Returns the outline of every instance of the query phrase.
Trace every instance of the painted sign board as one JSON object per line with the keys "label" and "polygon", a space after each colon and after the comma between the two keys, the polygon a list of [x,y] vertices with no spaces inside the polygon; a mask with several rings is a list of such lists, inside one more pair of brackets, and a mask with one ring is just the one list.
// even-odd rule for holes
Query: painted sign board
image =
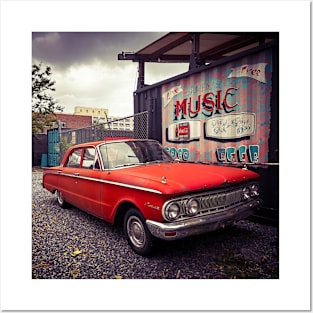
{"label": "painted sign board", "polygon": [[189,161],[197,161],[219,163],[241,162],[256,163],[268,163],[268,143],[270,131],[272,78],[272,49],[268,49],[233,60],[214,67],[210,67],[198,73],[173,81],[162,86],[162,142],[165,148],[174,157]]}

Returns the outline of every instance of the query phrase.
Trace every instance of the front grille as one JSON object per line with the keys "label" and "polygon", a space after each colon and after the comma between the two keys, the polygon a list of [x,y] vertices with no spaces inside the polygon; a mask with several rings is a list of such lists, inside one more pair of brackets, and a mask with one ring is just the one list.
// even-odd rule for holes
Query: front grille
{"label": "front grille", "polygon": [[241,202],[242,200],[242,189],[240,188],[241,189],[234,190],[227,192],[211,194],[206,196],[202,196],[201,199],[201,213],[202,211],[209,212],[214,212],[219,209],[223,209],[228,207],[228,206],[236,204]]}
{"label": "front grille", "polygon": [[234,187],[221,190],[221,189],[209,192],[198,194],[190,195],[189,197],[185,197],[180,199],[176,199],[176,202],[180,203],[181,209],[181,214],[178,220],[189,218],[191,217],[186,214],[186,206],[188,199],[193,198],[199,200],[200,205],[200,209],[196,216],[201,216],[211,214],[213,214],[227,210],[237,205],[246,201],[242,199],[242,191],[243,187],[251,185],[252,184],[246,184]]}

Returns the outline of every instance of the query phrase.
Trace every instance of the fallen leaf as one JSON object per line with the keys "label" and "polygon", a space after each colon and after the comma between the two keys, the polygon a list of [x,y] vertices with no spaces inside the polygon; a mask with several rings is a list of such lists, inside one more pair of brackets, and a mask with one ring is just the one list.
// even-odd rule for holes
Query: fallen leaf
{"label": "fallen leaf", "polygon": [[80,271],[78,270],[73,270],[72,269],[71,274],[73,278],[77,278],[79,274]]}
{"label": "fallen leaf", "polygon": [[37,264],[37,267],[47,267],[50,265],[47,263],[41,263]]}
{"label": "fallen leaf", "polygon": [[70,255],[74,257],[82,253],[82,251],[81,251],[77,248],[75,248],[73,253]]}

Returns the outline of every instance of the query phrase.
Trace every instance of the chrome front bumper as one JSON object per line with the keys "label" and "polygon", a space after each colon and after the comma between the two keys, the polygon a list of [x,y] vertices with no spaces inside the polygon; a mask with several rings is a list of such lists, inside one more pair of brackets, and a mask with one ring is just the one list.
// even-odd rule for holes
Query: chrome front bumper
{"label": "chrome front bumper", "polygon": [[156,222],[151,220],[147,220],[146,223],[149,230],[153,236],[160,238],[164,240],[174,240],[199,234],[213,231],[224,227],[232,224],[236,221],[243,219],[253,214],[257,209],[261,203],[261,199],[256,199],[242,204],[242,203],[234,207],[221,212],[192,218],[186,220],[178,221],[170,223],[164,223]]}

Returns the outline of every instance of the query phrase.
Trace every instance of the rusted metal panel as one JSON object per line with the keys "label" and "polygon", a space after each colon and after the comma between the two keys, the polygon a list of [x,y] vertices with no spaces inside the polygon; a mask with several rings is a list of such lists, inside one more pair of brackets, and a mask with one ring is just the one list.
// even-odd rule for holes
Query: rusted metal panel
{"label": "rusted metal panel", "polygon": [[270,128],[271,124],[272,61],[272,49],[265,50],[239,58],[180,79],[162,85],[162,142],[166,149],[174,156],[187,161],[198,161],[218,163],[228,163],[245,162],[259,164],[263,164],[268,162]]}

